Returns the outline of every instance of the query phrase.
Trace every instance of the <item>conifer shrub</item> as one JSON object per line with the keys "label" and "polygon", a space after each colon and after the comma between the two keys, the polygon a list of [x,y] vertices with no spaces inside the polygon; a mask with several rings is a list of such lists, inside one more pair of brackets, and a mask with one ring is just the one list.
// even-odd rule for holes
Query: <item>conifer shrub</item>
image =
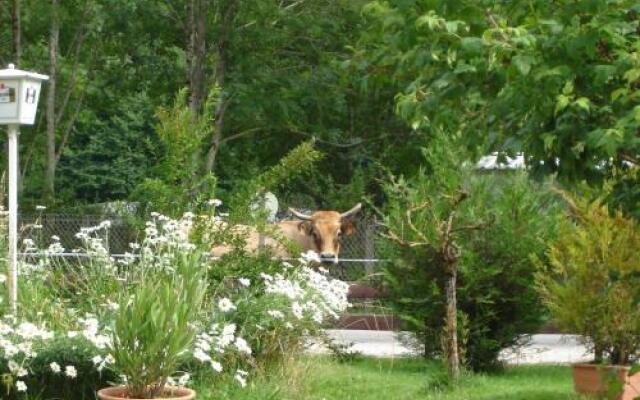
{"label": "conifer shrub", "polygon": [[636,359],[640,348],[640,251],[640,228],[637,222],[625,216],[618,210],[610,210],[607,205],[599,200],[574,199],[565,194],[570,206],[570,213],[561,225],[558,237],[549,247],[545,259],[538,258],[537,288],[555,320],[564,331],[584,336],[586,344],[593,347],[598,362],[625,365]]}
{"label": "conifer shrub", "polygon": [[[547,241],[554,237],[559,205],[554,196],[545,185],[532,182],[526,174],[510,172],[497,178],[493,175],[476,175],[466,179],[463,185],[470,196],[458,214],[459,226],[480,226],[459,236],[457,240],[460,254],[457,292],[459,350],[465,365],[474,370],[489,370],[499,366],[499,354],[502,349],[522,343],[523,335],[536,332],[545,321],[545,311],[535,288],[535,266],[530,255],[543,256]],[[439,358],[443,356],[443,321],[445,314],[444,284],[446,276],[438,266],[439,261],[424,247],[403,247],[386,240],[383,244],[389,262],[385,270],[394,309],[423,345],[425,357]],[[409,203],[420,204],[425,193],[433,193],[437,190],[432,183],[436,178],[427,174],[418,174],[386,188],[391,208],[396,207],[400,214],[410,208]],[[425,227],[425,232],[433,226],[432,218],[426,213],[422,217],[418,215],[413,224]],[[437,172],[446,175],[447,168]]]}

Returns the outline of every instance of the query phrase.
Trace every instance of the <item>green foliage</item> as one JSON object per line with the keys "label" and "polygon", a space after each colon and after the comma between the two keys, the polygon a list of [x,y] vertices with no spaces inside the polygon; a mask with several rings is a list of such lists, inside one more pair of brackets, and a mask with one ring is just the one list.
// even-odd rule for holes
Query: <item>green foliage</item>
{"label": "green foliage", "polygon": [[[456,215],[464,205],[463,201],[468,195],[462,188],[465,169],[454,141],[441,131],[424,151],[430,174],[423,167],[413,176],[407,178],[391,176],[385,187],[387,198],[387,208],[384,223],[388,231],[385,235],[389,240],[386,258],[392,259],[386,269],[385,277],[388,282],[396,308],[401,317],[408,321],[411,328],[425,345],[426,354],[432,355],[430,350],[437,352],[447,363],[449,374],[454,380],[459,377],[460,354],[464,352],[463,340],[459,342],[455,335],[460,335],[463,324],[457,324],[459,310],[456,305],[456,280],[460,249],[457,243],[460,236],[457,232],[461,220]],[[438,323],[432,324],[426,319],[434,315],[436,304],[440,306],[439,311],[451,310],[437,315]],[[429,291],[438,293],[437,303],[427,299]],[[435,342],[425,338],[428,334],[439,339]]]}
{"label": "green foliage", "polygon": [[[71,203],[63,206],[102,201],[108,201],[125,198],[130,195],[143,180],[152,173],[152,169],[160,151],[161,144],[153,133],[154,111],[148,93],[143,92],[121,99],[110,108],[110,115],[102,117],[93,110],[85,109],[79,114],[74,127],[81,132],[91,130],[91,135],[78,135],[73,137],[60,160],[58,182],[58,197]],[[37,197],[37,182],[28,182],[25,197]]]}
{"label": "green foliage", "polygon": [[518,344],[522,334],[537,331],[543,321],[545,313],[534,284],[535,269],[530,256],[543,254],[548,241],[556,237],[556,227],[560,206],[545,186],[532,182],[525,173],[516,173],[497,184],[494,176],[484,176],[473,179],[472,197],[470,199],[469,212],[471,220],[490,221],[483,229],[470,232],[461,245],[463,249],[459,294],[459,306],[467,319],[467,357],[469,365],[475,369],[487,369],[495,366],[499,352],[503,349]]}
{"label": "green foliage", "polygon": [[[323,0],[293,4],[261,0],[253,3],[224,1],[211,4],[205,15],[206,44],[200,66],[191,65],[193,17],[186,2],[71,0],[59,3],[60,33],[55,107],[60,115],[55,142],[60,151],[56,177],[57,201],[47,206],[65,207],[70,205],[115,200],[146,200],[140,191],[145,191],[160,204],[154,209],[170,211],[170,203],[158,200],[170,198],[173,186],[164,179],[166,151],[156,114],[157,108],[170,109],[173,97],[185,84],[193,67],[203,67],[202,92],[218,91],[225,104],[220,146],[213,171],[220,185],[219,196],[225,198],[235,187],[265,170],[302,142],[314,136],[321,151],[332,155],[319,163],[322,179],[296,179],[277,193],[282,199],[295,192],[308,192],[319,207],[333,207],[332,201],[342,197],[324,198],[326,192],[336,192],[350,182],[356,171],[366,171],[361,177],[366,185],[375,188],[376,164],[381,161],[405,171],[418,153],[405,143],[419,139],[394,114],[391,105],[397,89],[389,80],[376,82],[346,64],[364,21],[360,10],[365,1]],[[35,0],[22,0],[22,68],[43,72],[48,70],[48,46],[52,4]],[[45,83],[37,124],[22,129],[21,154],[24,189],[22,195],[23,205],[42,204],[43,173],[46,160],[44,105],[47,87]],[[11,13],[13,2],[0,9],[0,65],[13,62]],[[194,158],[203,163],[215,132],[210,129]],[[197,189],[213,185],[201,167],[192,177]],[[231,24],[225,28],[226,11],[231,3],[237,5]],[[207,190],[175,190],[178,200]],[[170,172],[189,171],[191,160],[185,160]]]}
{"label": "green foliage", "polygon": [[[423,163],[415,174],[405,177],[401,176],[397,177],[391,176],[384,187],[387,198],[384,220],[386,226],[403,234],[402,238],[410,242],[423,241],[422,235],[438,249],[443,240],[442,222],[446,219],[454,201],[454,196],[467,187],[464,178],[470,171],[469,164],[464,162],[455,137],[449,137],[441,132],[432,138],[427,148],[423,148]],[[412,222],[416,229],[405,226],[407,212],[410,208],[415,212]]]}
{"label": "green foliage", "polygon": [[296,178],[307,176],[310,172],[315,171],[316,164],[323,156],[321,152],[314,148],[314,141],[308,141],[302,143],[292,150],[276,164],[264,172],[244,182],[237,188],[233,192],[231,200],[229,201],[230,207],[234,214],[231,216],[232,220],[240,220],[248,215],[249,206],[258,199],[261,194],[269,190],[275,190],[285,186]]}
{"label": "green foliage", "polygon": [[[76,338],[72,339],[61,337],[52,342],[48,342],[46,346],[37,346],[37,355],[29,366],[29,376],[24,378],[28,388],[32,389],[37,394],[36,398],[49,399],[65,398],[69,399],[88,400],[95,399],[95,392],[117,379],[116,375],[108,369],[97,371],[94,364],[91,360],[95,355],[93,346],[82,339]],[[75,367],[77,375],[73,380],[73,385],[69,383],[70,378],[65,375],[65,367],[70,365]],[[3,399],[24,398],[14,391],[8,396],[2,395]],[[56,363],[61,367],[61,372],[54,372],[50,363]],[[6,370],[4,364],[1,370]]]}
{"label": "green foliage", "polygon": [[569,203],[572,215],[561,226],[558,237],[549,247],[546,258],[537,260],[541,270],[537,275],[539,291],[554,318],[564,329],[584,336],[592,342],[598,361],[604,356],[612,364],[624,365],[636,357],[639,349],[638,334],[640,330],[640,310],[638,303],[640,296],[638,281],[640,274],[640,258],[637,250],[640,245],[640,231],[637,222],[622,215],[620,211],[612,211],[600,200],[590,201],[565,195]]}
{"label": "green foliage", "polygon": [[[314,289],[300,279],[303,266],[299,265],[283,264],[281,260],[274,260],[271,253],[265,251],[257,256],[245,254],[241,247],[216,262],[215,267],[209,271],[208,282],[215,297],[232,299],[235,307],[232,312],[220,313],[214,317],[219,325],[232,323],[241,328],[240,334],[248,341],[252,349],[252,357],[262,370],[268,371],[283,364],[301,354],[306,345],[306,338],[324,334],[320,331],[323,326],[307,314],[301,318],[291,315],[293,298],[289,298],[265,290],[266,283],[267,275],[279,279],[286,278],[307,292],[303,297],[297,298],[295,302],[303,305],[315,297]],[[237,283],[241,279],[249,281],[248,287],[242,287]],[[276,311],[282,317],[274,317],[268,313]]]}
{"label": "green foliage", "polygon": [[371,1],[364,10],[370,24],[365,27],[353,64],[373,64],[367,69],[371,75],[389,74],[403,86],[396,103],[397,112],[416,129],[430,130],[444,125],[450,131],[462,130],[467,144],[476,152],[481,144],[506,153],[523,152],[535,172],[556,172],[562,177],[573,179],[597,179],[608,173],[613,166],[620,166],[625,156],[636,157],[640,149],[637,133],[640,122],[637,103],[640,60],[638,47],[640,15],[636,2],[517,1],[508,3],[489,1],[397,1]]}
{"label": "green foliage", "polygon": [[195,209],[202,206],[204,202],[212,198],[215,190],[216,180],[212,174],[200,174],[202,167],[199,154],[211,132],[213,115],[218,95],[218,91],[212,91],[209,96],[202,115],[195,114],[187,103],[188,97],[187,91],[183,89],[178,94],[172,108],[159,108],[156,114],[158,121],[156,130],[163,147],[161,159],[155,167],[153,177],[147,177],[135,190],[131,198],[140,202],[146,211],[152,210],[174,215],[188,209]]}
{"label": "green foliage", "polygon": [[186,351],[190,350],[195,339],[197,318],[201,308],[205,293],[205,287],[201,275],[199,257],[195,252],[177,257],[174,276],[170,277],[163,274],[143,273],[142,280],[132,292],[124,291],[121,296],[113,325],[112,342],[108,348],[114,359],[114,368],[125,376],[130,396],[141,398],[155,398],[161,395],[167,379],[177,371]]}
{"label": "green foliage", "polygon": [[[438,248],[442,244],[443,217],[450,208],[456,183],[458,187],[465,187],[470,196],[460,207],[455,225],[461,232],[455,238],[460,250],[458,285],[459,335],[467,365],[475,369],[487,369],[496,366],[499,351],[504,347],[516,344],[521,333],[534,331],[542,321],[543,311],[534,287],[534,267],[529,254],[543,254],[546,240],[554,237],[554,223],[557,207],[544,187],[534,183],[523,173],[503,177],[501,182],[490,176],[472,175],[463,180],[465,172],[451,142],[437,137],[428,154],[432,175],[422,171],[412,177],[396,179],[386,186],[388,198],[388,214],[385,224],[397,232],[403,232],[403,239],[408,242],[421,242],[420,235],[408,225],[407,212],[413,208],[411,223]],[[385,252],[392,261],[386,268],[386,280],[391,291],[394,307],[425,346],[426,356],[442,355],[442,323],[445,311],[444,286],[446,276],[441,267],[441,261],[433,250],[424,246],[401,246],[392,241],[383,241]],[[416,206],[428,201],[431,207],[416,211]],[[474,228],[463,232],[465,226]]]}
{"label": "green foliage", "polygon": [[615,170],[612,178],[606,183],[604,191],[606,195],[605,199],[612,210],[620,210],[626,214],[636,219],[636,221],[640,221],[640,170],[637,166],[633,168]]}
{"label": "green foliage", "polygon": [[[37,398],[41,394],[80,399],[97,388],[114,382],[127,384],[131,395],[157,396],[166,382],[174,386],[177,373],[181,382],[190,375],[211,382],[212,387],[230,380],[243,387],[261,371],[277,369],[302,352],[310,335],[318,335],[327,319],[335,318],[346,309],[348,285],[311,269],[301,262],[296,266],[273,259],[266,251],[253,258],[244,251],[243,237],[231,238],[236,250],[219,261],[207,256],[211,242],[202,239],[194,222],[219,221],[213,214],[210,218],[195,217],[191,212],[178,221],[154,212],[151,220],[146,222],[144,236],[140,242],[131,244],[131,252],[119,257],[111,257],[106,248],[110,223],[105,221],[95,227],[85,227],[75,236],[82,241],[82,253],[89,256],[65,261],[57,255],[63,250],[56,239],[43,251],[28,243],[27,250],[47,254],[34,263],[22,262],[21,267],[19,315],[1,320],[0,326],[0,355],[7,365],[0,362],[0,373],[7,390],[21,398]],[[0,285],[0,294],[6,295],[6,285]],[[4,305],[0,313],[7,314],[11,311]]]}

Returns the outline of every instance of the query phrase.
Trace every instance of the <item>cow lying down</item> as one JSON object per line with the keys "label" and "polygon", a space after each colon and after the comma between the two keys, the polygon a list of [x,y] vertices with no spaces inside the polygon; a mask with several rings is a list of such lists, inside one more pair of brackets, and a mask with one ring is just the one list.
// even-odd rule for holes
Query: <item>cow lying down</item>
{"label": "cow lying down", "polygon": [[[350,235],[355,232],[354,217],[363,206],[359,203],[349,210],[342,213],[335,211],[318,211],[310,215],[304,214],[291,208],[289,210],[298,220],[286,220],[268,226],[264,234],[259,233],[254,227],[243,225],[235,225],[230,227],[224,223],[219,223],[215,229],[228,229],[235,235],[244,237],[246,242],[244,248],[247,252],[256,253],[262,249],[269,248],[275,256],[283,258],[292,258],[291,247],[303,252],[311,250],[319,254],[321,261],[327,263],[337,263],[340,251],[340,240],[342,235]],[[211,252],[213,256],[219,257],[233,250],[233,246],[226,244],[214,246]]]}

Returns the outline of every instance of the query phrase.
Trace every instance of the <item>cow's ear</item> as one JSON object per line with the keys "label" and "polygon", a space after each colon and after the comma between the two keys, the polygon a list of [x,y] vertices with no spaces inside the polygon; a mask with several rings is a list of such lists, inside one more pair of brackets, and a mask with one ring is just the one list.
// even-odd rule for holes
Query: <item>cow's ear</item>
{"label": "cow's ear", "polygon": [[301,233],[302,232],[307,235],[311,234],[311,229],[312,229],[310,221],[300,221],[298,224],[298,229]]}
{"label": "cow's ear", "polygon": [[341,226],[341,230],[343,234],[347,235],[351,235],[355,233],[356,232],[356,228],[355,223],[351,220],[347,220],[342,222]]}

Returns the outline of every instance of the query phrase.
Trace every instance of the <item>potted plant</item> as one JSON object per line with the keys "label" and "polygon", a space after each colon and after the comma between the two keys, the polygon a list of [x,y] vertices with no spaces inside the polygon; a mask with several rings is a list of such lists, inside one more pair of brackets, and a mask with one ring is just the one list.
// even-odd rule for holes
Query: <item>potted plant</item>
{"label": "potted plant", "polygon": [[113,357],[115,370],[125,378],[125,385],[106,388],[98,391],[98,397],[103,400],[130,399],[165,399],[190,400],[195,398],[195,392],[187,388],[171,387],[166,384],[170,376],[176,372],[185,353],[192,348],[196,334],[195,322],[204,297],[205,288],[199,267],[198,256],[193,252],[176,258],[175,272],[154,272],[143,274],[143,278],[135,286],[132,294],[123,291],[111,333],[112,339],[109,350]]}
{"label": "potted plant", "polygon": [[600,201],[575,200],[563,193],[569,204],[570,216],[561,226],[557,240],[550,245],[545,262],[538,260],[539,271],[537,275],[538,288],[554,319],[564,331],[579,334],[595,353],[593,363],[573,365],[574,387],[578,393],[602,396],[606,394],[614,398],[630,400],[640,396],[640,376],[631,365],[639,356],[640,344],[640,229],[637,222],[618,211],[612,212]]}

